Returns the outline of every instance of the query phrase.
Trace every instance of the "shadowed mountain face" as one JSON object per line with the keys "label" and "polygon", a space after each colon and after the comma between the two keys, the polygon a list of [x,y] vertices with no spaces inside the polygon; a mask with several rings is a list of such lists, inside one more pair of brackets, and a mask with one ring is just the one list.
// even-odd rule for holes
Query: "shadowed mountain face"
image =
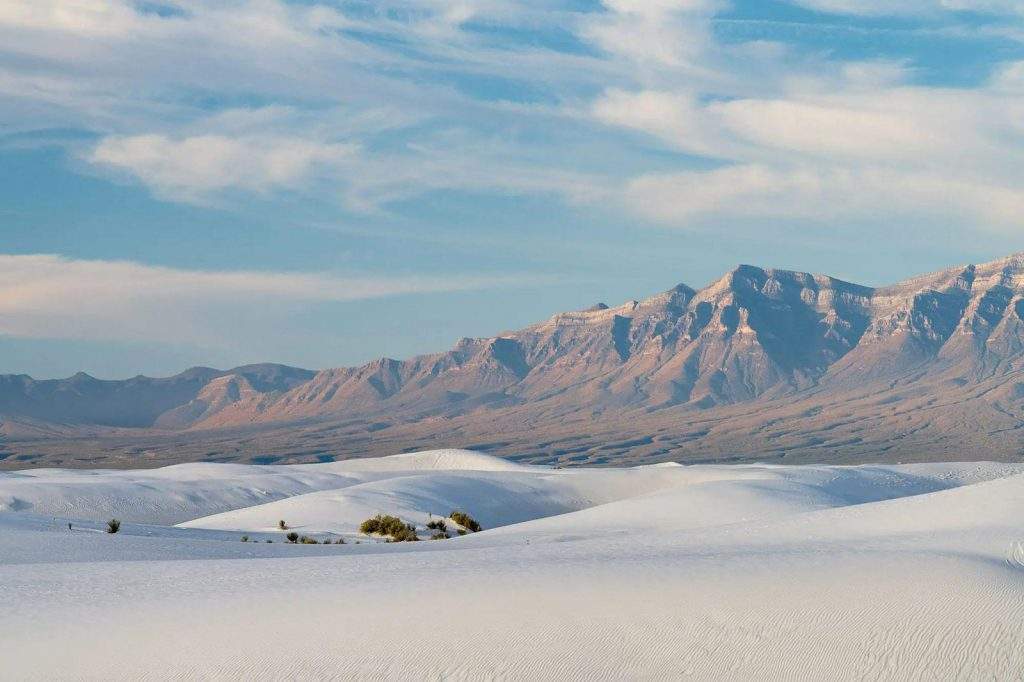
{"label": "shadowed mountain face", "polygon": [[[150,427],[158,424],[184,409],[197,409],[200,404],[211,406],[235,402],[244,396],[281,394],[312,378],[315,372],[280,365],[260,364],[240,367],[225,371],[202,367],[193,368],[169,378],[152,378],[141,376],[121,381],[100,380],[83,373],[61,380],[35,380],[25,375],[0,375],[0,413],[6,417],[27,417],[55,423],[129,427]],[[172,420],[177,426],[190,425],[194,420]]]}
{"label": "shadowed mountain face", "polygon": [[36,381],[24,376],[0,377],[0,413],[6,417],[0,465],[76,464],[71,452],[85,453],[88,464],[134,465],[190,459],[248,459],[269,454],[291,461],[373,454],[415,447],[475,446],[533,461],[608,463],[621,461],[710,460],[858,461],[892,459],[1016,459],[1024,447],[1024,254],[982,265],[958,267],[882,288],[861,287],[825,276],[741,266],[700,291],[681,285],[647,300],[559,314],[542,323],[487,339],[462,339],[451,351],[399,361],[384,358],[361,367],[312,372],[275,365],[255,365],[225,371],[197,368],[171,378],[100,381],[82,374],[60,381]]}

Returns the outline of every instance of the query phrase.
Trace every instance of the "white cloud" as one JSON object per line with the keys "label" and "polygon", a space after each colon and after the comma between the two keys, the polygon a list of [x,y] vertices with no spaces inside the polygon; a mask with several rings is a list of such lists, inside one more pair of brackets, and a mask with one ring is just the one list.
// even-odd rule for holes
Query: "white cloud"
{"label": "white cloud", "polygon": [[[829,187],[876,194],[879,176],[903,188],[902,198],[878,204],[932,216],[935,186],[963,200],[955,212],[969,222],[1004,224],[1006,210],[989,208],[1016,204],[1013,188],[1024,181],[1017,159],[1024,131],[1020,64],[1008,64],[988,83],[970,90],[913,86],[914,65],[897,60],[853,61],[767,37],[745,42],[722,41],[713,28],[726,0],[603,0],[602,11],[575,11],[563,3],[540,0],[382,0],[369,11],[351,11],[350,5],[243,0],[220,3],[167,2],[168,13],[126,0],[10,0],[0,5],[0,123],[16,130],[40,126],[88,128],[99,140],[83,157],[97,167],[134,177],[165,198],[203,202],[224,194],[303,190],[339,197],[346,209],[369,212],[436,190],[557,195],[570,203],[616,204],[673,225],[689,225],[693,215],[736,213],[726,201],[712,201],[731,182],[750,189],[741,196],[766,196],[765,214],[798,216],[809,197],[828,196],[831,217],[867,210]],[[853,14],[949,15],[961,9],[1006,15],[1020,9],[1012,0],[791,0],[811,9]],[[718,208],[664,210],[635,204],[636,189],[656,185],[652,178],[684,179],[707,190],[707,197],[687,197],[686,205]],[[567,30],[598,52],[560,50],[517,39],[533,30],[544,37]],[[475,94],[523,82],[539,91],[543,104],[514,104]],[[673,156],[650,157],[652,143],[702,159],[699,164],[727,170],[664,172]],[[636,136],[608,135],[612,128],[650,134],[648,145],[635,145]],[[580,115],[606,128],[576,129]],[[679,170],[697,165],[682,158]]]}
{"label": "white cloud", "polygon": [[1012,95],[1019,95],[1024,94],[1024,61],[1016,61],[1001,65],[994,73],[991,80],[991,86],[997,91],[1006,93]]}
{"label": "white cloud", "polygon": [[[726,129],[743,140],[761,147],[833,158],[858,157],[874,159],[927,153],[945,144],[946,134],[937,125],[921,125],[920,117],[909,116],[902,112],[884,107],[854,106],[842,102],[824,103],[793,100],[735,100],[710,106],[709,114]],[[882,92],[871,92],[871,98],[877,102]]]}
{"label": "white cloud", "polygon": [[857,218],[904,220],[926,217],[968,225],[973,229],[1008,232],[1016,226],[1022,206],[1024,175],[1017,160],[1024,138],[1024,101],[1017,92],[1018,65],[1012,63],[999,71],[990,84],[970,91],[901,85],[898,78],[856,77],[857,87],[841,87],[849,75],[796,81],[777,98],[733,98],[700,100],[686,90],[607,91],[595,102],[590,115],[603,123],[648,133],[672,148],[716,161],[717,169],[643,174],[626,184],[624,205],[654,220],[676,226],[714,225],[713,218],[752,217],[794,218],[822,224]]}
{"label": "white cloud", "polygon": [[342,143],[326,143],[294,137],[199,135],[177,139],[157,134],[130,136],[111,136],[100,141],[88,158],[90,162],[129,172],[162,194],[191,200],[224,189],[239,189],[260,192],[272,189],[292,188],[306,181],[318,165],[334,165],[351,160],[356,150],[355,145]]}
{"label": "white cloud", "polygon": [[0,5],[0,25],[29,30],[59,31],[83,35],[100,36],[121,35],[140,27],[139,16],[130,4],[113,0],[79,0],[72,2],[57,0],[9,0]]}
{"label": "white cloud", "polygon": [[201,135],[173,139],[159,134],[104,138],[87,154],[88,163],[127,173],[153,190],[157,195],[175,200],[202,203],[229,189],[261,193],[285,189],[314,193],[330,187],[347,209],[362,213],[377,213],[388,205],[433,190],[462,190],[500,192],[513,195],[552,194],[574,202],[590,202],[608,192],[601,178],[577,172],[538,168],[524,162],[509,145],[481,139],[446,136],[427,138],[393,153],[361,154],[356,145],[251,133],[239,136]]}
{"label": "white cloud", "polygon": [[1007,104],[992,93],[980,89],[967,98],[962,91],[903,87],[866,87],[854,90],[822,89],[815,84],[774,99],[736,98],[700,102],[689,92],[611,90],[595,101],[591,114],[599,121],[652,134],[676,148],[718,159],[749,160],[769,153],[777,157],[780,151],[798,155],[812,155],[839,161],[849,157],[872,159],[917,159],[928,164],[939,155],[958,154],[971,150],[992,153],[994,130],[1013,119],[1005,112]]}
{"label": "white cloud", "polygon": [[897,16],[930,15],[953,11],[963,11],[992,14],[1022,14],[1024,10],[1018,0],[790,0],[791,3],[815,10],[831,13],[866,16]]}
{"label": "white cloud", "polygon": [[844,90],[868,88],[874,89],[897,86],[906,82],[912,73],[912,69],[905,62],[880,60],[862,61],[845,63],[840,70],[847,86]]}
{"label": "white cloud", "polygon": [[871,167],[804,166],[786,169],[754,164],[730,166],[711,171],[652,174],[633,179],[626,188],[625,199],[634,210],[656,220],[672,223],[699,224],[730,217],[757,218],[800,218],[825,226],[837,220],[852,218],[895,221],[924,216],[949,221],[980,221],[985,228],[1012,234],[1019,230],[1019,218],[1024,210],[1024,190],[1008,184],[998,184],[986,178],[951,178],[942,174]]}
{"label": "white cloud", "polygon": [[[6,0],[0,7],[0,27],[74,38],[118,37],[127,40],[150,39],[170,37],[182,38],[201,29],[200,24],[210,20],[218,20],[220,25],[206,27],[207,31],[233,33],[233,37],[243,39],[260,38],[269,44],[280,41],[306,43],[317,31],[345,27],[352,24],[340,13],[327,5],[293,6],[273,0],[235,0],[214,4],[170,1],[164,4],[134,2],[130,0]],[[147,11],[147,5],[150,10],[160,8],[165,11]]]}
{"label": "white cloud", "polygon": [[678,68],[686,66],[697,68],[696,57],[707,49],[709,42],[709,17],[723,4],[714,0],[603,0],[608,13],[595,15],[583,23],[582,31],[586,38],[611,54],[639,62]]}
{"label": "white cloud", "polygon": [[699,154],[719,155],[721,151],[721,136],[714,129],[714,122],[691,93],[679,92],[643,91],[634,93],[612,88],[594,103],[592,111],[595,118],[603,123],[619,126],[651,134],[664,140],[677,149]]}
{"label": "white cloud", "polygon": [[48,254],[0,255],[0,335],[30,338],[104,339],[210,344],[243,343],[254,335],[281,334],[283,323],[295,312],[316,304],[373,299],[401,295],[483,289],[498,286],[516,286],[537,278],[514,275],[496,276],[343,276],[327,273],[292,273],[249,271],[198,271],[155,266],[125,261],[77,260]]}

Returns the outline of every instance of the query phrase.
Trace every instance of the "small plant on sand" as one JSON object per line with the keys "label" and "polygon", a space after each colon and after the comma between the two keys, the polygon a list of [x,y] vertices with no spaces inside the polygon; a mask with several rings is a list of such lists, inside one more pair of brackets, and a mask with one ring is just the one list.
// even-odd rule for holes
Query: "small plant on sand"
{"label": "small plant on sand", "polygon": [[249,536],[245,535],[244,534],[241,538],[241,542],[247,543],[248,541],[249,543]]}
{"label": "small plant on sand", "polygon": [[289,528],[284,520],[279,520],[278,524],[278,528],[281,530],[286,530]]}
{"label": "small plant on sand", "polygon": [[295,532],[291,532],[286,535],[287,542],[294,544],[299,540],[299,535]]}
{"label": "small plant on sand", "polygon": [[107,527],[106,532],[110,534],[118,533],[122,522],[115,518],[107,521]]}
{"label": "small plant on sand", "polygon": [[413,542],[420,541],[415,531],[415,527],[409,524],[407,526],[391,535],[392,541],[397,542]]}
{"label": "small plant on sand", "polygon": [[430,540],[438,540],[449,539],[450,536],[444,532],[437,532],[430,536]]}
{"label": "small plant on sand", "polygon": [[299,544],[319,544],[319,542],[314,538],[307,536],[303,535],[299,540]]}
{"label": "small plant on sand", "polygon": [[273,543],[273,540],[269,539],[267,539],[266,538],[265,543]]}
{"label": "small plant on sand", "polygon": [[397,517],[380,514],[364,521],[360,526],[360,532],[367,534],[372,534],[388,536],[392,542],[418,541],[414,525],[405,523]]}
{"label": "small plant on sand", "polygon": [[335,540],[334,544],[346,544],[344,539],[340,537]]}
{"label": "small plant on sand", "polygon": [[479,523],[466,513],[461,511],[453,511],[450,515],[450,519],[467,530],[473,532],[478,532],[482,530],[482,528]]}

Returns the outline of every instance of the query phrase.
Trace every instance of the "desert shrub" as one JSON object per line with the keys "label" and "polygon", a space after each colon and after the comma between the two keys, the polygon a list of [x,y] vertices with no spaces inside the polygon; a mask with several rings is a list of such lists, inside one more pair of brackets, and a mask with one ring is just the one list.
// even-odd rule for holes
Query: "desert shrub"
{"label": "desert shrub", "polygon": [[399,518],[392,516],[379,514],[374,517],[365,520],[360,526],[360,532],[367,534],[389,534],[394,530],[404,527],[405,524]]}
{"label": "desert shrub", "polygon": [[426,528],[432,530],[436,530],[444,534],[447,530],[447,527],[444,521],[439,519],[440,520],[432,520],[426,524]]}
{"label": "desert shrub", "polygon": [[395,532],[390,536],[394,542],[414,542],[419,540],[414,527],[410,524]]}
{"label": "desert shrub", "polygon": [[380,514],[364,521],[360,526],[360,532],[367,534],[373,534],[389,536],[391,540],[397,542],[418,540],[415,530],[415,526],[406,523],[397,517]]}
{"label": "desert shrub", "polygon": [[316,539],[308,536],[303,535],[298,541],[302,544],[319,544]]}
{"label": "desert shrub", "polygon": [[449,515],[452,521],[466,529],[472,532],[479,532],[482,528],[479,523],[466,513],[461,511],[454,511]]}
{"label": "desert shrub", "polygon": [[279,520],[278,525],[279,529],[283,530],[287,530],[288,526],[284,520]]}
{"label": "desert shrub", "polygon": [[405,529],[406,525],[400,518],[388,515],[379,515],[364,521],[360,526],[360,531],[367,534],[372,534],[391,535]]}
{"label": "desert shrub", "polygon": [[122,522],[115,518],[107,521],[107,528],[106,532],[110,534],[118,533]]}
{"label": "desert shrub", "polygon": [[288,542],[294,544],[298,542],[299,538],[298,533],[294,532],[287,533],[286,538]]}
{"label": "desert shrub", "polygon": [[245,535],[244,534],[241,538],[241,542],[249,542],[249,536]]}

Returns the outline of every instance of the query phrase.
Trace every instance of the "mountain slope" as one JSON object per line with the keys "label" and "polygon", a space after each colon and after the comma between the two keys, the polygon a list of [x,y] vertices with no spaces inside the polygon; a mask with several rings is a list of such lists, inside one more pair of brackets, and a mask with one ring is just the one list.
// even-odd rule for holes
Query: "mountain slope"
{"label": "mountain slope", "polygon": [[[172,378],[101,382],[81,374],[59,382],[36,382],[26,377],[0,378],[0,414],[6,415],[3,467],[65,459],[88,428],[87,453],[106,461],[131,464],[130,451],[147,453],[156,463],[185,458],[247,459],[268,456],[294,461],[375,453],[403,448],[472,445],[537,461],[612,463],[626,456],[643,462],[667,459],[827,459],[853,461],[933,456],[1016,459],[1024,446],[1024,253],[990,263],[957,267],[876,289],[818,275],[742,265],[699,291],[682,284],[649,299],[559,314],[541,323],[486,339],[462,339],[450,350],[402,361],[384,358],[360,367],[311,372],[274,365],[249,366],[223,372],[197,368]],[[30,442],[37,456],[26,459],[17,444]],[[104,426],[131,427],[132,431],[96,431]],[[47,432],[52,423],[75,428]]]}
{"label": "mountain slope", "polygon": [[1022,258],[1018,256],[986,265],[957,268],[876,290],[819,275],[741,266],[699,292],[683,285],[644,301],[560,314],[542,323],[490,339],[462,339],[452,351],[402,361],[383,359],[357,369],[328,370],[271,403],[253,397],[196,424],[203,427],[315,417],[341,412],[354,415],[383,410],[450,413],[487,403],[497,406],[564,400],[601,410],[641,405],[652,409],[687,403],[702,408],[798,394],[821,385],[848,389],[876,380],[898,380],[923,369],[934,373],[959,368],[971,382],[995,372],[1012,371],[1024,344],[1021,335]]}
{"label": "mountain slope", "polygon": [[[7,417],[24,417],[57,423],[86,424],[122,427],[147,427],[158,425],[164,413],[175,412],[197,401],[204,404],[225,398],[213,398],[214,381],[225,385],[222,379],[245,383],[247,395],[253,392],[261,394],[282,393],[311,378],[315,372],[281,365],[260,364],[239,367],[225,371],[196,366],[170,378],[154,378],[139,376],[123,381],[100,380],[81,372],[67,379],[49,380],[36,380],[26,375],[0,375],[0,415]],[[191,420],[178,418],[169,420],[176,427],[191,425]],[[239,394],[228,402],[237,402]],[[192,408],[201,413],[197,404]]]}

